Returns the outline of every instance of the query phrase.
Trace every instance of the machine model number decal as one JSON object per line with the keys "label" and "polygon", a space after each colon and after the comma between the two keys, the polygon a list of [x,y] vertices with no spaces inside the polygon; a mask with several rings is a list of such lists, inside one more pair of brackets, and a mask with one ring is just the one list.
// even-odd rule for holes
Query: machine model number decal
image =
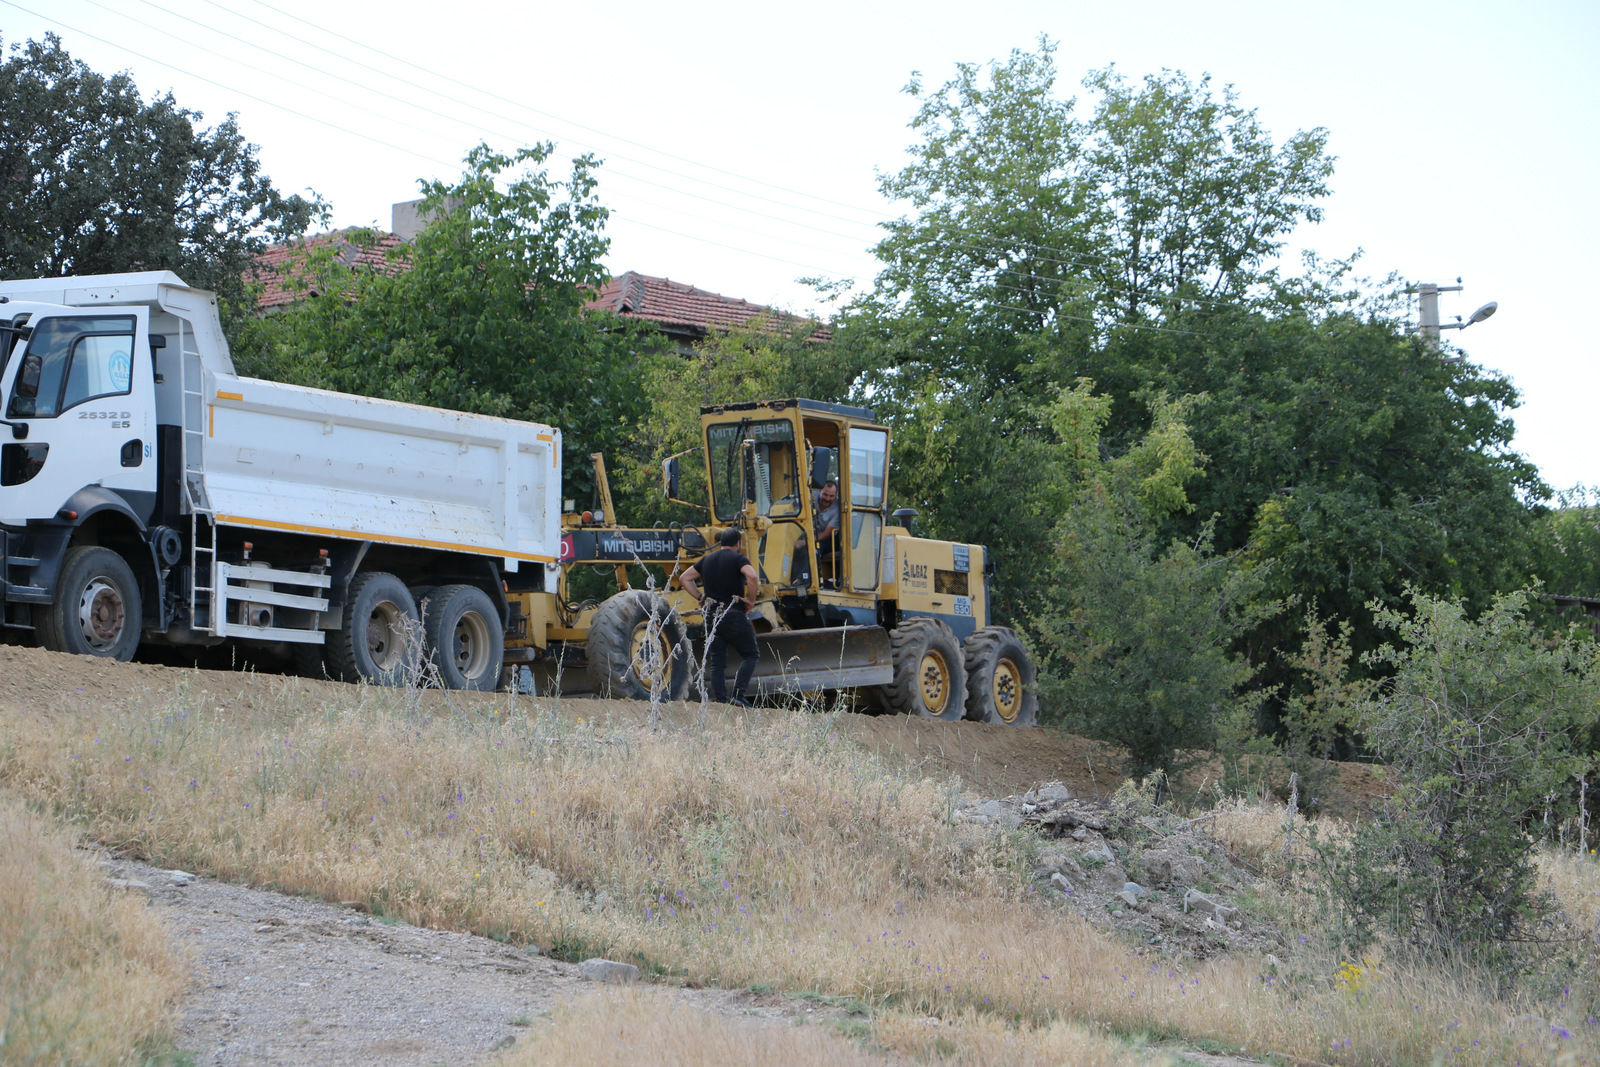
{"label": "machine model number decal", "polygon": [[131,428],[131,412],[101,411],[80,411],[79,420],[113,420],[114,428]]}
{"label": "machine model number decal", "polygon": [[966,596],[956,596],[954,599],[954,614],[961,616],[972,616],[972,611],[971,598]]}

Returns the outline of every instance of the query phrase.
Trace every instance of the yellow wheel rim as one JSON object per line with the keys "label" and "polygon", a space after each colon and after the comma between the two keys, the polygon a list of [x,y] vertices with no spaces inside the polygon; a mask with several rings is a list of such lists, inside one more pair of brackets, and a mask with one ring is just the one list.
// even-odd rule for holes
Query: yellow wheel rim
{"label": "yellow wheel rim", "polygon": [[632,673],[641,686],[654,690],[658,686],[664,686],[671,655],[664,628],[660,623],[656,623],[652,634],[652,622],[646,618],[638,624],[631,635],[629,655]]}
{"label": "yellow wheel rim", "polygon": [[943,655],[936,650],[930,649],[924,653],[919,666],[919,683],[924,704],[930,713],[937,715],[943,713],[950,696],[950,686],[949,667]]}
{"label": "yellow wheel rim", "polygon": [[1023,695],[1023,684],[1021,671],[1016,663],[1008,658],[1000,658],[994,671],[991,686],[993,704],[1000,718],[1007,723],[1013,722],[1019,713]]}

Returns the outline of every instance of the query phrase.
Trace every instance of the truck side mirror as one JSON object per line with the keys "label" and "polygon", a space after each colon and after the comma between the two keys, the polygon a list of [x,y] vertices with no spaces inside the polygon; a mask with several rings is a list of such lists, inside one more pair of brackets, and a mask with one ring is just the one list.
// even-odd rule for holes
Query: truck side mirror
{"label": "truck side mirror", "polygon": [[18,397],[36,398],[38,394],[39,383],[42,371],[42,357],[37,354],[31,353],[25,356],[17,377],[15,388],[15,392]]}
{"label": "truck side mirror", "polygon": [[678,498],[680,489],[680,465],[677,457],[673,457],[663,461],[663,491],[665,498],[674,499]]}
{"label": "truck side mirror", "polygon": [[815,446],[810,451],[810,485],[812,489],[821,490],[832,477],[832,449],[825,446]]}

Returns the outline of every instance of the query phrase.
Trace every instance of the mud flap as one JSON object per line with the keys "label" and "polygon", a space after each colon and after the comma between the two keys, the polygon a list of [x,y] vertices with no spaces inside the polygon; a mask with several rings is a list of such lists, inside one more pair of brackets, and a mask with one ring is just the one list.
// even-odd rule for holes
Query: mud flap
{"label": "mud flap", "polygon": [[[753,695],[843,689],[861,686],[887,685],[894,679],[888,631],[878,626],[847,626],[806,630],[756,633],[760,656],[752,685]],[[737,663],[736,655],[729,654],[730,685]]]}

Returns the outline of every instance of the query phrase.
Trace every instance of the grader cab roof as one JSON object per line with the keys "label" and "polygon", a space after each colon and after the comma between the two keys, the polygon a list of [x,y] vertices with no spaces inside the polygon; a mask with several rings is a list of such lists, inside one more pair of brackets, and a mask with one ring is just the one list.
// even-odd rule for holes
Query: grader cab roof
{"label": "grader cab roof", "polygon": [[872,409],[800,398],[768,401],[733,403],[701,407],[701,415],[714,415],[760,411],[781,411],[793,406],[804,410],[836,415],[868,421],[875,421],[875,413]]}

